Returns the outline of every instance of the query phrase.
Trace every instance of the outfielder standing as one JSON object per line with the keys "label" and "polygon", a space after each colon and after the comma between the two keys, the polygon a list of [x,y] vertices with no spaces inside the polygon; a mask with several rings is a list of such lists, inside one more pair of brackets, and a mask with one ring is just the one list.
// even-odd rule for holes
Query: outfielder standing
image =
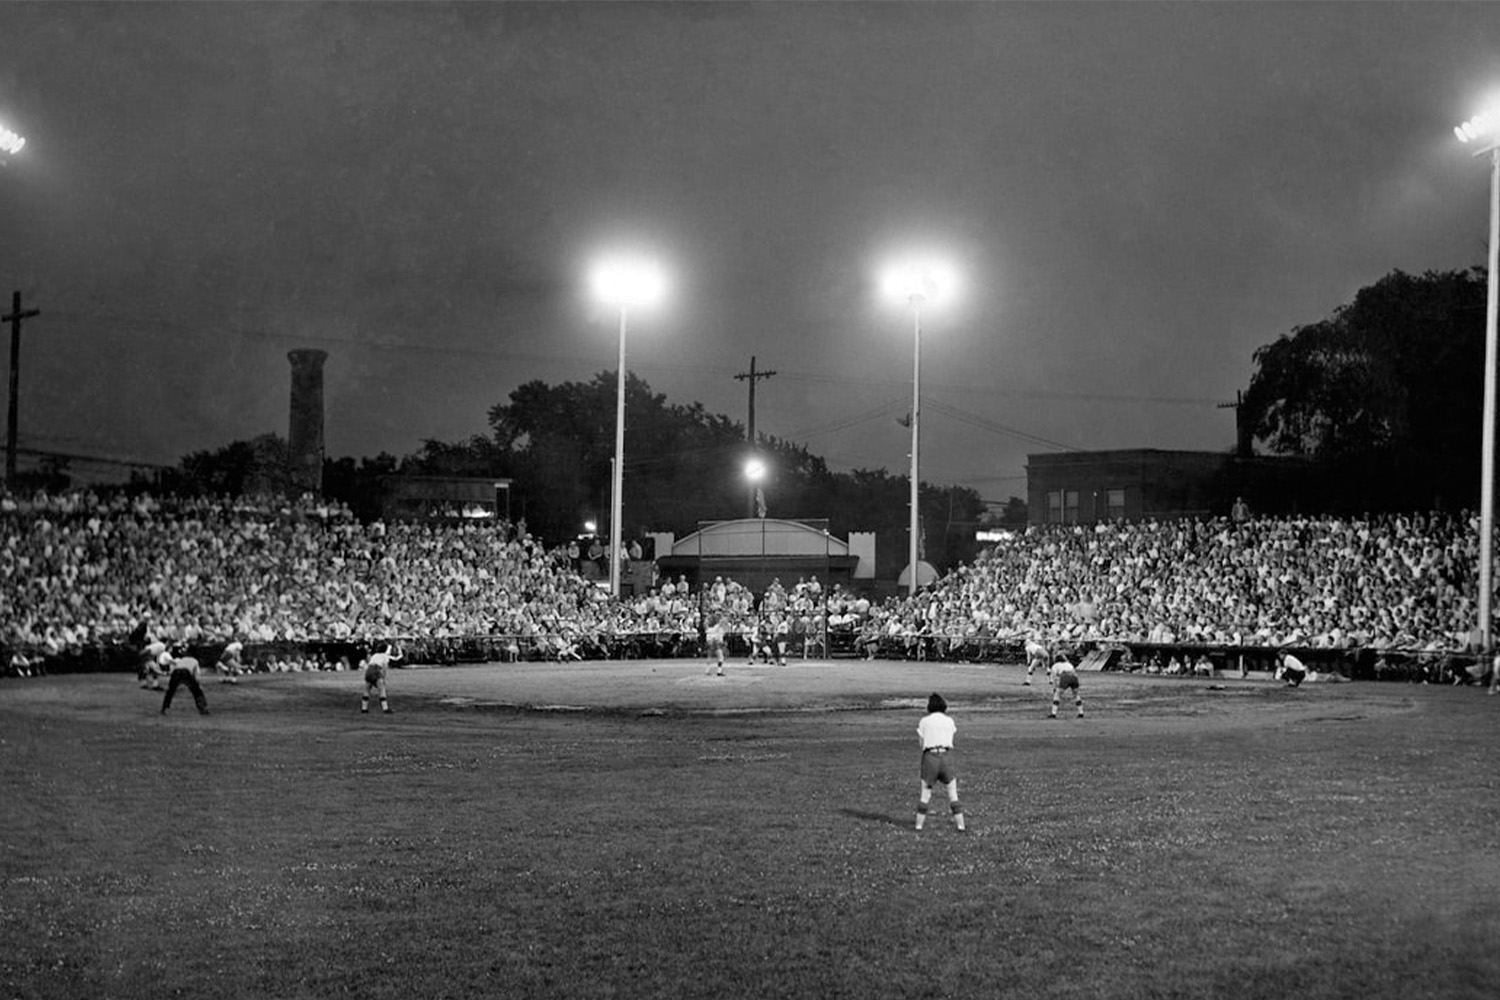
{"label": "outfielder standing", "polygon": [[955,723],[946,713],[947,704],[940,694],[934,692],[929,698],[926,715],[920,720],[917,730],[922,747],[922,755],[920,768],[921,788],[915,823],[915,830],[922,830],[927,817],[934,783],[943,784],[947,790],[950,809],[956,829],[961,832],[965,831],[965,821],[959,797],[954,751]]}
{"label": "outfielder standing", "polygon": [[365,677],[365,687],[361,702],[361,713],[368,713],[369,700],[372,694],[378,695],[382,713],[391,714],[387,696],[386,677],[390,664],[400,660],[404,654],[395,651],[392,644],[387,643],[383,651],[371,654],[366,662]]}
{"label": "outfielder standing", "polygon": [[1069,688],[1073,691],[1077,710],[1077,717],[1082,718],[1084,714],[1080,682],[1073,664],[1067,657],[1061,657],[1050,667],[1049,676],[1052,693],[1052,703],[1049,718],[1057,718],[1062,691]]}

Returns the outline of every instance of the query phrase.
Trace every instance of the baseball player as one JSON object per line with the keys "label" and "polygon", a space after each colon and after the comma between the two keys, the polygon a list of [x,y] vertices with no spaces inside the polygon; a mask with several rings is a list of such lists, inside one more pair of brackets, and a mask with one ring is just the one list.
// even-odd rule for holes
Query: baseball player
{"label": "baseball player", "polygon": [[169,652],[162,652],[158,661],[161,668],[169,672],[169,679],[160,713],[166,715],[174,695],[179,686],[186,685],[193,698],[198,711],[202,715],[210,714],[204,693],[198,681],[200,666],[199,661],[194,657],[173,657]]}
{"label": "baseball player", "polygon": [[1299,658],[1282,649],[1278,654],[1278,668],[1274,675],[1275,679],[1279,680],[1284,679],[1287,687],[1299,687],[1306,678],[1308,673],[1306,666]]}
{"label": "baseball player", "polygon": [[1057,719],[1062,690],[1071,689],[1074,694],[1078,718],[1084,717],[1083,702],[1080,683],[1074,666],[1068,658],[1060,657],[1050,668],[1048,672],[1052,695],[1052,702],[1049,718]]}
{"label": "baseball player", "polygon": [[361,714],[367,714],[371,694],[378,694],[381,709],[384,714],[392,714],[388,701],[386,682],[386,677],[390,664],[400,660],[404,654],[395,650],[391,643],[387,643],[383,651],[371,654],[367,660],[364,677],[365,687],[361,702]]}
{"label": "baseball player", "polygon": [[138,676],[141,687],[153,690],[163,690],[161,680],[166,677],[170,670],[171,658],[165,642],[155,640],[147,643],[142,649]]}
{"label": "baseball player", "polygon": [[1047,646],[1034,636],[1026,640],[1025,647],[1025,652],[1027,664],[1026,674],[1022,684],[1029,686],[1032,682],[1031,678],[1035,671],[1040,670],[1045,674],[1048,668],[1047,664],[1049,653]]}
{"label": "baseball player", "polygon": [[221,676],[221,683],[237,684],[238,678],[244,669],[240,656],[244,645],[238,641],[232,641],[226,645],[217,662],[217,669]]}
{"label": "baseball player", "polygon": [[947,790],[950,810],[956,829],[961,832],[965,831],[965,822],[959,795],[954,753],[955,721],[946,714],[947,704],[940,694],[932,693],[929,698],[926,715],[920,720],[917,729],[922,748],[920,771],[921,786],[915,822],[915,830],[922,830],[927,817],[934,784],[943,784]]}
{"label": "baseball player", "polygon": [[721,618],[715,617],[705,630],[705,646],[708,663],[705,670],[705,675],[714,674],[716,669],[716,676],[724,677],[725,649],[725,625]]}

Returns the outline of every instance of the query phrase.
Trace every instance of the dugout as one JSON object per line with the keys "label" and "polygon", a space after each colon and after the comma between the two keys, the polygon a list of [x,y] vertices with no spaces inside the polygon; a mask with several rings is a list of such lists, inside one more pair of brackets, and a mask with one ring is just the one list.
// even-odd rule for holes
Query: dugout
{"label": "dugout", "polygon": [[826,591],[839,584],[851,590],[874,581],[875,541],[874,532],[853,532],[844,540],[830,534],[827,519],[746,518],[737,520],[700,522],[698,530],[678,541],[671,534],[657,535],[657,565],[661,579],[685,577],[695,589],[719,576],[739,582],[758,596],[776,579],[789,589],[801,578],[816,576]]}

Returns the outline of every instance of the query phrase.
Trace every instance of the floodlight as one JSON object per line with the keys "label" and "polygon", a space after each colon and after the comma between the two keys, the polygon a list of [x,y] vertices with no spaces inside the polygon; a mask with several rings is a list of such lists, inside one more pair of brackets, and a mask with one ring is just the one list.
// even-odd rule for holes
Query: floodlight
{"label": "floodlight", "polygon": [[0,152],[12,155],[19,153],[26,144],[26,138],[0,124]]}
{"label": "floodlight", "polygon": [[642,258],[611,258],[597,263],[591,274],[591,284],[594,294],[603,302],[623,307],[650,306],[660,301],[665,294],[666,282],[661,268],[653,261]]}
{"label": "floodlight", "polygon": [[906,303],[950,302],[956,295],[958,284],[956,272],[950,264],[938,257],[914,257],[891,261],[880,274],[881,294],[890,301]]}

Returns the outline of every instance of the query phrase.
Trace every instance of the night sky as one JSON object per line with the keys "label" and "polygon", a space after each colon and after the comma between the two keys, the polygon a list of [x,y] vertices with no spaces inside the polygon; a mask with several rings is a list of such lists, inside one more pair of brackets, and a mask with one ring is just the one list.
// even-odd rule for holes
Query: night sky
{"label": "night sky", "polygon": [[1328,314],[1389,271],[1450,270],[1484,263],[1489,171],[1451,133],[1500,89],[1500,4],[390,4],[0,4],[0,121],[29,140],[0,172],[0,293],[43,311],[24,327],[20,445],[170,464],[187,452],[288,429],[289,349],[327,349],[327,455],[410,454],[426,439],[457,440],[487,431],[486,412],[525,380],[582,381],[615,368],[617,317],[587,296],[588,263],[601,245],[652,247],[671,273],[672,294],[658,310],[631,314],[628,367],[670,399],[745,420],[749,358],[779,374],[757,385],[757,428],[804,445],[835,468],[907,469],[912,342],[910,313],[877,295],[880,261],[903,246],[942,247],[965,277],[962,298],[924,314],[922,478],[971,486],[991,500],[1024,493],[1025,455],[1062,448],[1230,448],[1235,392],[1249,385],[1254,349]]}

